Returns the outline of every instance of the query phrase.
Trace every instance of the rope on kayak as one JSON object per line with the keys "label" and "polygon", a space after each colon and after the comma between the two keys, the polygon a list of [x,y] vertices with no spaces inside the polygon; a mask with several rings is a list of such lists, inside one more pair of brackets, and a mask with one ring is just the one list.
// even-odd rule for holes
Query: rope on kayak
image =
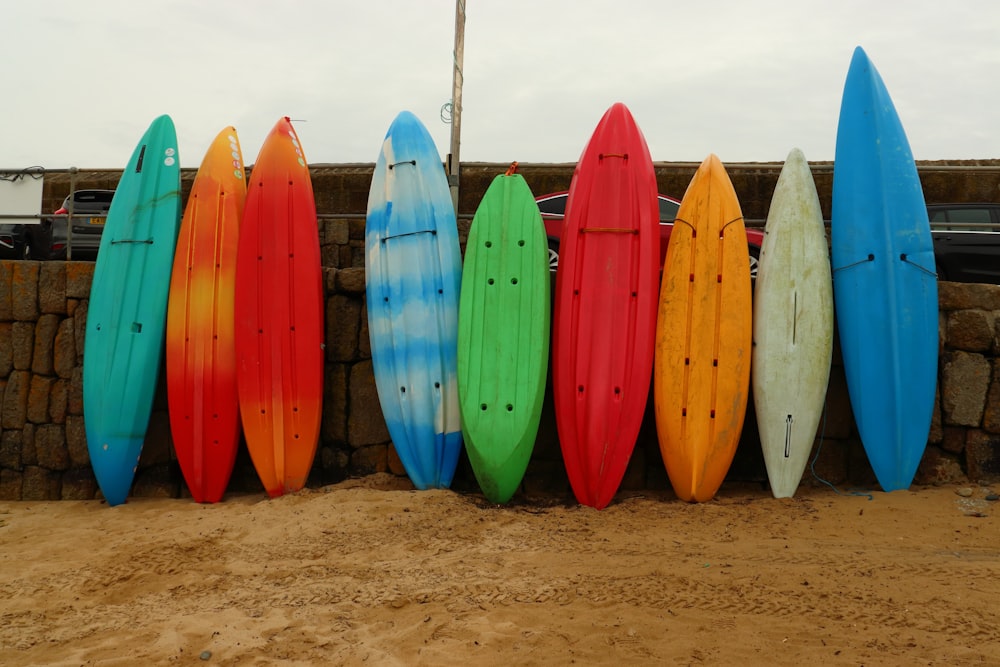
{"label": "rope on kayak", "polygon": [[939,276],[936,272],[929,269],[915,262],[909,260],[908,255],[904,253],[900,255],[900,260],[904,263],[908,264],[927,274],[932,277],[936,278]]}
{"label": "rope on kayak", "polygon": [[873,262],[875,258],[874,254],[869,254],[866,258],[845,266],[833,269],[833,273],[836,273],[840,271],[849,269],[862,264],[869,262]]}
{"label": "rope on kayak", "polygon": [[814,478],[830,488],[839,495],[846,496],[851,496],[866,497],[869,501],[873,500],[873,494],[865,491],[855,491],[844,492],[837,488],[834,484],[823,478],[816,472],[815,465],[821,452],[824,439],[827,414],[827,408],[824,404],[823,418],[820,433],[820,440],[815,453],[810,463],[810,470]]}

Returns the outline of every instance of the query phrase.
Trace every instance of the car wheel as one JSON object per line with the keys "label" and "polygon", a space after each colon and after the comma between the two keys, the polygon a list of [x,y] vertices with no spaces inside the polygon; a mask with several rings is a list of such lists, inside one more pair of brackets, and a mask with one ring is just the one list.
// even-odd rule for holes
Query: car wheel
{"label": "car wheel", "polygon": [[16,251],[16,257],[21,260],[28,260],[32,259],[30,248],[29,244],[23,243]]}
{"label": "car wheel", "polygon": [[553,273],[557,271],[559,260],[559,245],[557,241],[549,239],[548,244],[549,270]]}
{"label": "car wheel", "polygon": [[760,249],[755,246],[750,246],[749,253],[750,275],[752,284],[754,285],[758,274]]}

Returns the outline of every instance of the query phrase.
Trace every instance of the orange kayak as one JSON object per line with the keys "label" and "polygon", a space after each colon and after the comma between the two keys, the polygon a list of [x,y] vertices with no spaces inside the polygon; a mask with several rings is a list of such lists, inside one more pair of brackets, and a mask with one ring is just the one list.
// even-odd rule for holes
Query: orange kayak
{"label": "orange kayak", "polygon": [[738,445],[748,401],[751,352],[751,285],[746,230],[734,188],[720,160],[712,154],[698,168],[681,203],[668,248],[661,284],[654,366],[654,401],[659,442],[666,469],[678,498],[700,502],[712,499],[725,478]]}
{"label": "orange kayak", "polygon": [[234,304],[238,234],[246,196],[246,184],[241,151],[235,128],[227,127],[218,134],[206,153],[192,186],[183,217],[173,266],[167,315],[166,368],[169,414],[174,447],[185,481],[195,501],[211,503],[222,499],[234,465],[239,439],[239,414],[236,379],[236,355],[234,347]]}

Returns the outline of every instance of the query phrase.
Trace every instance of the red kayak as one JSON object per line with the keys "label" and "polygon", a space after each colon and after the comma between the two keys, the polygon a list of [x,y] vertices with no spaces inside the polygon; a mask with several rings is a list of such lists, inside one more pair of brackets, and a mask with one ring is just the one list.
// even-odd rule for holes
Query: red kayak
{"label": "red kayak", "polygon": [[606,112],[593,134],[575,170],[569,194],[557,269],[553,345],[553,383],[558,434],[569,480],[579,503],[601,509],[611,501],[621,483],[636,441],[646,407],[652,371],[659,286],[659,214],[655,174],[648,147],[629,110],[619,102]]}
{"label": "red kayak", "polygon": [[324,313],[322,271],[315,202],[309,171],[298,137],[287,117],[278,121],[265,141],[252,170],[238,246],[235,290],[235,340],[238,393],[242,424],[250,456],[267,493],[273,497],[303,489],[310,472],[319,439],[323,389],[324,346]]}

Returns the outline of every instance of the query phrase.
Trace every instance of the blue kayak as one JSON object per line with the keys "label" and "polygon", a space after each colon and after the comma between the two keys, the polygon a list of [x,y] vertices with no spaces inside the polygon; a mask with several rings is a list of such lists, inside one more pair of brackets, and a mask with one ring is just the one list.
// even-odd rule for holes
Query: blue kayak
{"label": "blue kayak", "polygon": [[412,113],[404,111],[397,116],[387,132],[375,167],[369,197],[365,233],[367,309],[374,375],[382,411],[393,443],[406,472],[417,489],[450,487],[462,446],[457,376],[458,312],[462,265],[456,219],[443,165],[429,132]]}
{"label": "blue kayak", "polygon": [[832,259],[836,315],[850,400],[861,439],[880,486],[887,491],[909,488],[926,446],[933,411],[938,364],[938,311],[936,270],[928,217],[919,177],[904,130],[883,81],[861,47],[855,50],[845,85],[837,135],[833,188],[832,225]]}

